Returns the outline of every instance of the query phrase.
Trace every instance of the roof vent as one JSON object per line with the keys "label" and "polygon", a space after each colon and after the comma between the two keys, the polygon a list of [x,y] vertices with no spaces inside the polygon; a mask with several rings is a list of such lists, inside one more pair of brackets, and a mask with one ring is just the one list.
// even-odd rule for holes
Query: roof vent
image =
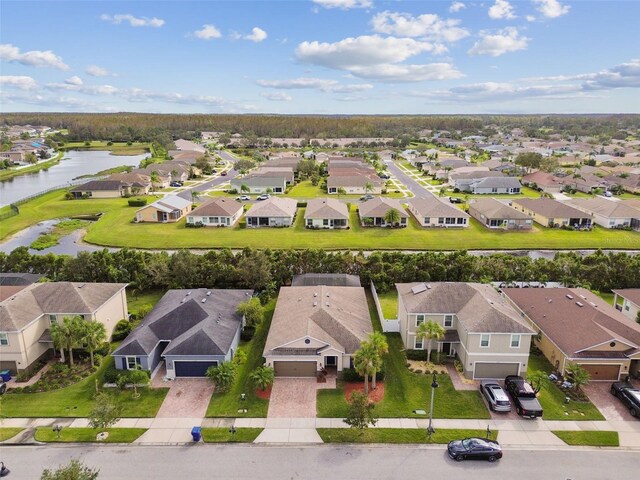
{"label": "roof vent", "polygon": [[318,296],[318,293],[316,292],[315,291],[313,296],[316,297]]}
{"label": "roof vent", "polygon": [[552,299],[548,299],[548,303],[552,303],[554,301]]}
{"label": "roof vent", "polygon": [[427,290],[428,288],[430,290],[432,287],[428,284],[425,284]]}
{"label": "roof vent", "polygon": [[566,294],[566,298],[570,299],[571,301],[574,297],[572,295],[568,294]]}
{"label": "roof vent", "polygon": [[596,304],[593,302],[589,302],[592,306],[597,308],[597,304]]}
{"label": "roof vent", "polygon": [[187,296],[191,295],[191,291],[188,291],[190,292],[187,292],[186,296],[187,294]]}
{"label": "roof vent", "polygon": [[187,299],[187,297],[184,297],[181,301],[181,303],[184,303]]}
{"label": "roof vent", "polygon": [[207,298],[206,297],[202,299],[201,302],[202,303],[204,304],[206,302]]}
{"label": "roof vent", "polygon": [[582,295],[580,295],[580,297],[586,300],[586,296]]}
{"label": "roof vent", "polygon": [[316,307],[317,306],[317,302],[314,302],[313,305],[313,307]]}
{"label": "roof vent", "polygon": [[85,287],[84,286],[86,285],[84,283],[80,285],[79,284],[78,289]]}
{"label": "roof vent", "polygon": [[301,302],[302,298],[301,300],[301,297],[298,297],[298,302]]}
{"label": "roof vent", "polygon": [[577,306],[582,307],[584,306],[584,304],[578,301],[575,302]]}
{"label": "roof vent", "polygon": [[328,294],[327,292],[326,297],[329,298],[330,296],[329,292]]}
{"label": "roof vent", "polygon": [[209,296],[210,296],[212,292],[211,291],[207,291],[206,295]]}
{"label": "roof vent", "polygon": [[330,307],[330,303],[328,302],[326,302],[326,307]]}

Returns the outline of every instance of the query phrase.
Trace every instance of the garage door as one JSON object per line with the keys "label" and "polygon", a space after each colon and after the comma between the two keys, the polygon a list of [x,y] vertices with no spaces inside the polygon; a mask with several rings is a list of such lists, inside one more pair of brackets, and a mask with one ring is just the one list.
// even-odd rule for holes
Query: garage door
{"label": "garage door", "polygon": [[275,375],[282,377],[315,377],[317,373],[317,366],[316,362],[294,362],[276,361],[274,364]]}
{"label": "garage door", "polygon": [[620,365],[606,365],[582,364],[581,366],[590,374],[592,380],[618,380],[619,377]]}
{"label": "garage door", "polygon": [[206,376],[206,372],[209,367],[215,366],[219,365],[217,361],[175,361],[174,364],[176,377],[202,377]]}
{"label": "garage door", "polygon": [[475,362],[474,379],[503,379],[509,375],[517,375],[518,373],[519,363],[483,363]]}

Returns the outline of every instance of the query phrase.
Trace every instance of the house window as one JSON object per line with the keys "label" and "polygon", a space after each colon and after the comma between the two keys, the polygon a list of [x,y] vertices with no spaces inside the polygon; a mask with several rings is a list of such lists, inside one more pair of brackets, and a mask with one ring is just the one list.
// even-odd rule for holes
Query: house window
{"label": "house window", "polygon": [[417,349],[421,349],[423,348],[423,344],[422,339],[418,339],[417,336],[414,340],[414,348]]}
{"label": "house window", "polygon": [[55,314],[51,314],[50,313],[49,318],[51,324],[56,323],[57,323],[57,316]]}
{"label": "house window", "polygon": [[430,223],[430,217],[425,217],[424,219],[424,223],[425,225]]}
{"label": "house window", "polygon": [[328,226],[329,224],[329,220],[327,219],[323,219],[323,226]]}
{"label": "house window", "polygon": [[447,327],[452,327],[453,325],[453,315],[445,315],[444,320],[444,326]]}
{"label": "house window", "polygon": [[416,326],[418,326],[422,323],[424,322],[425,318],[424,318],[425,316],[421,314],[419,315],[417,315],[416,322]]}
{"label": "house window", "polygon": [[9,345],[8,338],[8,334],[6,333],[0,333],[0,345],[4,346]]}
{"label": "house window", "polygon": [[140,361],[138,357],[126,357],[126,362],[128,371],[129,370],[134,370],[138,369],[141,365],[140,366]]}
{"label": "house window", "polygon": [[513,335],[511,335],[511,339],[510,344],[511,348],[518,348],[520,347],[521,335],[515,334]]}
{"label": "house window", "polygon": [[313,224],[313,220],[311,219],[307,219],[307,226],[312,226]]}
{"label": "house window", "polygon": [[491,190],[492,193],[496,193],[498,192],[498,188],[495,187],[494,186]]}
{"label": "house window", "polygon": [[438,220],[438,224],[440,224],[440,225],[444,223],[444,217],[439,217]]}
{"label": "house window", "polygon": [[467,219],[465,218],[457,218],[457,224],[462,225],[466,224]]}
{"label": "house window", "polygon": [[480,347],[484,348],[488,348],[490,344],[490,335],[488,334],[482,334],[480,340]]}

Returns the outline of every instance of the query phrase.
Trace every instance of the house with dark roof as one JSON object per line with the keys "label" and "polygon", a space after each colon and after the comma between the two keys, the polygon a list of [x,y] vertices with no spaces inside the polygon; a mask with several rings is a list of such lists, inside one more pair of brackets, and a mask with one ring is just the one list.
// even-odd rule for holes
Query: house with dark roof
{"label": "house with dark roof", "polygon": [[630,374],[636,376],[640,374],[640,325],[588,290],[581,288],[508,288],[503,290],[505,295],[518,310],[521,315],[537,333],[534,341],[556,370],[564,374],[568,366],[573,363],[580,365],[590,374],[592,381],[616,381]]}
{"label": "house with dark roof", "polygon": [[314,285],[281,287],[263,353],[267,365],[274,368],[276,376],[289,377],[315,377],[318,371],[324,367],[338,371],[352,367],[352,357],[361,344],[373,330],[364,288],[357,286],[339,286]]}
{"label": "house with dark roof", "polygon": [[420,225],[424,227],[442,227],[446,228],[457,227],[461,228],[468,227],[470,216],[462,210],[432,195],[425,197],[413,197],[408,200],[408,209],[414,216]]}
{"label": "house with dark roof", "polygon": [[533,222],[532,218],[525,214],[494,198],[476,198],[469,201],[469,215],[477,220],[486,227],[492,229],[519,230],[529,230],[533,227]]}
{"label": "house with dark roof", "polygon": [[333,198],[316,198],[308,200],[305,212],[305,226],[308,228],[328,229],[343,228],[347,228],[349,220],[349,212],[347,206],[343,203]]}
{"label": "house with dark roof", "polygon": [[126,183],[119,180],[93,180],[70,189],[69,192],[76,198],[116,198],[125,196],[129,192],[129,188]]}
{"label": "house with dark roof", "polygon": [[31,283],[14,294],[9,296],[0,302],[0,370],[7,369],[14,373],[27,369],[37,361],[53,355],[54,351],[50,333],[50,328],[53,323],[62,322],[65,317],[81,316],[86,321],[100,322],[105,325],[106,332],[109,338],[117,322],[128,317],[125,283],[87,283],[65,282]]}
{"label": "house with dark roof", "polygon": [[323,285],[330,286],[341,286],[362,287],[359,276],[347,274],[330,274],[308,273],[306,274],[294,275],[292,279],[291,286],[319,286]]}
{"label": "house with dark roof", "polygon": [[640,288],[630,288],[628,289],[621,289],[613,290],[614,296],[614,300],[613,304],[616,309],[623,313],[627,317],[634,321],[638,321],[640,310]]}
{"label": "house with dark roof", "polygon": [[548,198],[517,198],[510,203],[512,207],[532,217],[535,222],[545,227],[555,228],[564,227],[569,227],[577,229],[591,229],[592,225],[592,216],[567,204]]}
{"label": "house with dark roof", "polygon": [[45,276],[45,275],[28,273],[0,273],[0,301],[4,300],[14,295],[28,286],[37,282]]}
{"label": "house with dark roof", "polygon": [[133,330],[113,353],[116,368],[120,370],[143,369],[154,373],[164,360],[167,378],[184,377],[204,377],[208,368],[232,360],[239,344],[244,319],[237,312],[238,305],[251,297],[254,290],[226,290],[201,288],[170,290],[165,294],[137,328]]}
{"label": "house with dark roof", "polygon": [[434,342],[434,351],[443,353],[449,357],[457,357],[462,364],[464,375],[468,378],[480,379],[487,378],[503,379],[507,375],[519,375],[527,371],[531,338],[536,332],[524,322],[518,313],[503,296],[492,286],[487,284],[456,282],[417,282],[396,284],[398,295],[398,317],[401,336],[406,349],[427,350],[426,340],[417,337],[416,332],[419,325],[424,322],[432,321],[442,326],[445,331],[444,337]]}
{"label": "house with dark roof", "polygon": [[188,214],[186,221],[187,225],[199,225],[217,227],[223,227],[233,226],[240,218],[243,212],[243,204],[231,198],[221,197],[217,197],[206,201]]}

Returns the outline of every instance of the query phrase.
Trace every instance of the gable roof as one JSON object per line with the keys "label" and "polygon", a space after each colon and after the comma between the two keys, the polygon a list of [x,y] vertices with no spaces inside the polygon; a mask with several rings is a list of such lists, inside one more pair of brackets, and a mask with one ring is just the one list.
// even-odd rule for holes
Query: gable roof
{"label": "gable roof", "polygon": [[75,187],[69,190],[72,192],[101,191],[119,191],[125,186],[123,182],[119,180],[93,180],[81,185]]}
{"label": "gable roof", "polygon": [[226,355],[242,322],[242,317],[236,313],[238,304],[251,297],[253,290],[226,290],[201,288],[189,290],[188,289],[170,290],[165,294],[137,328],[130,334],[114,352],[113,355],[149,355],[160,341],[171,341],[162,355]]}
{"label": "gable roof", "polygon": [[273,187],[271,186],[281,187],[286,183],[287,175],[283,173],[269,172],[270,173],[258,174],[249,174],[243,177],[236,177],[231,180],[231,186],[242,186],[243,184],[249,186],[256,186]]}
{"label": "gable roof", "polygon": [[408,200],[408,204],[415,209],[418,213],[424,217],[458,217],[469,218],[468,214],[462,210],[432,195],[425,197],[413,197]]}
{"label": "gable roof", "polygon": [[30,285],[0,303],[0,331],[19,331],[32,321],[45,314],[56,314],[81,315],[93,313],[120,291],[126,287],[126,283],[92,283],[70,282],[50,282]]}
{"label": "gable roof", "polygon": [[512,201],[513,206],[517,206],[517,205],[548,218],[581,218],[590,217],[590,215],[569,205],[563,203],[549,198],[519,198]]}
{"label": "gable roof", "polygon": [[373,330],[364,289],[360,287],[320,286],[281,287],[263,355],[277,354],[277,348],[305,337],[312,337],[348,354],[354,353]]}
{"label": "gable roof", "polygon": [[611,290],[616,294],[624,298],[636,305],[640,306],[640,288],[630,288],[626,289],[621,289]]}
{"label": "gable roof", "polygon": [[[487,284],[456,282],[447,282],[423,283],[402,283],[396,284],[397,291],[407,312],[412,313],[455,314],[467,332],[480,333],[511,333],[532,334],[536,333],[528,327],[508,301],[491,286]],[[416,294],[413,287],[419,287]]]}
{"label": "gable roof", "polygon": [[383,185],[381,179],[373,174],[357,173],[355,172],[365,172],[362,170],[355,171],[357,170],[351,170],[352,175],[335,174],[337,173],[332,172],[327,179],[327,184],[328,188],[335,187],[333,188],[344,187],[364,187],[367,183],[371,183],[375,187],[379,187]]}
{"label": "gable roof", "polygon": [[245,217],[292,217],[295,215],[297,208],[297,203],[296,199],[276,197],[270,197],[269,199],[254,203],[246,213]]}
{"label": "gable roof", "polygon": [[408,216],[402,205],[397,199],[382,197],[374,197],[374,198],[361,203],[359,209],[360,217],[384,217],[388,210],[395,209],[399,212],[401,218],[407,218]]}
{"label": "gable roof", "polygon": [[521,186],[520,181],[515,177],[487,177],[483,178],[480,178],[470,183],[473,188],[520,188]]}
{"label": "gable roof", "polygon": [[517,210],[493,198],[487,197],[489,198],[479,198],[470,200],[469,207],[474,209],[483,214],[488,218],[498,219],[508,219],[521,220],[530,219],[530,217],[524,213]]}
{"label": "gable roof", "polygon": [[349,219],[349,213],[346,205],[338,200],[331,198],[315,198],[308,201],[305,213],[305,219],[311,219],[315,218],[326,219]]}
{"label": "gable roof", "polygon": [[292,279],[291,286],[318,286],[322,285],[333,286],[354,287],[358,287],[362,286],[359,276],[346,274],[330,274],[308,273],[306,274],[294,275]]}
{"label": "gable roof", "polygon": [[[622,341],[638,348],[640,344],[640,325],[627,318],[606,302],[589,291],[581,288],[562,288],[528,289],[508,288],[503,291],[543,332],[549,338],[570,358],[574,357],[582,351],[582,357],[589,355],[582,350],[599,345],[607,344],[612,341]],[[599,358],[602,356],[596,353],[592,356]],[[618,354],[624,356],[624,351]]]}
{"label": "gable roof", "polygon": [[152,203],[139,209],[138,211],[151,207],[155,208],[158,210],[168,213],[170,213],[175,210],[181,210],[192,204],[191,201],[183,198],[177,195],[168,195]]}
{"label": "gable roof", "polygon": [[592,198],[574,198],[566,202],[567,203],[582,210],[591,212],[593,214],[601,215],[610,218],[640,218],[640,210],[621,201],[609,200],[605,198],[596,196]]}
{"label": "gable roof", "polygon": [[243,209],[243,205],[234,199],[221,197],[219,197],[208,200],[189,213],[189,216],[233,216]]}

